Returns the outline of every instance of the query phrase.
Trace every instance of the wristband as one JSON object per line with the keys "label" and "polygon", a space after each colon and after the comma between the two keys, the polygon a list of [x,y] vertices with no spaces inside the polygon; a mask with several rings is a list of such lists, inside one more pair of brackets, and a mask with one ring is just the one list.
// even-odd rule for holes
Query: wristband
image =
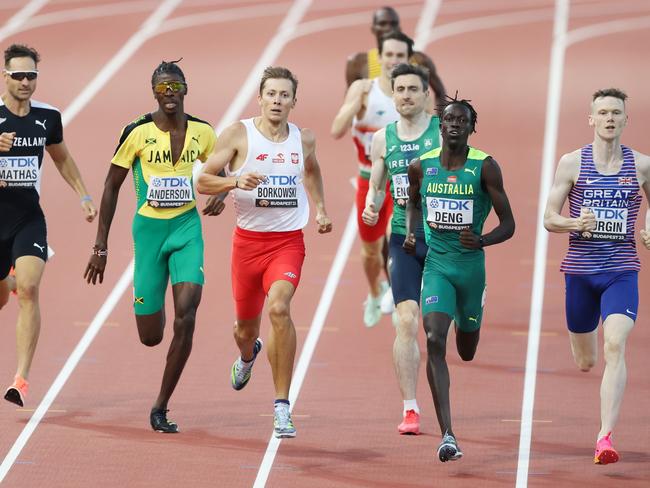
{"label": "wristband", "polygon": [[101,257],[107,257],[108,254],[107,249],[101,249],[97,247],[93,247],[92,252],[93,255]]}
{"label": "wristband", "polygon": [[485,243],[484,237],[482,235],[480,238],[479,236],[479,240],[480,248],[482,249],[484,247]]}
{"label": "wristband", "polygon": [[90,195],[86,195],[82,197],[80,201],[82,202],[80,203],[86,202],[90,202],[92,201],[92,197]]}

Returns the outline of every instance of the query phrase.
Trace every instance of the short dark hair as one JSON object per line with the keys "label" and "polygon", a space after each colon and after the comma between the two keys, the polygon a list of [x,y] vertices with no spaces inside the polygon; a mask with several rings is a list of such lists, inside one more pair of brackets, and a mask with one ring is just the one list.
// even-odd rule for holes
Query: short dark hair
{"label": "short dark hair", "polygon": [[400,19],[398,14],[396,10],[392,7],[388,6],[385,6],[379,9],[378,9],[373,13],[372,22],[374,25],[377,21],[377,16],[382,12],[386,12],[390,15],[394,17],[397,22],[398,26],[400,23]]}
{"label": "short dark hair", "polygon": [[382,36],[380,39],[378,47],[379,54],[383,53],[383,45],[385,41],[390,40],[396,40],[407,44],[407,54],[410,59],[413,53],[413,46],[414,42],[411,38],[402,32],[397,30],[394,30]]}
{"label": "short dark hair", "polygon": [[617,88],[606,88],[604,89],[600,89],[593,93],[592,98],[592,102],[598,98],[607,97],[613,97],[622,100],[624,104],[628,96],[626,93],[621,90]]}
{"label": "short dark hair", "polygon": [[152,75],[151,82],[152,86],[155,85],[155,80],[159,75],[166,74],[176,74],[181,78],[184,83],[186,82],[185,76],[182,70],[178,65],[182,58],[178,59],[179,60],[169,62],[163,61],[157,66]]}
{"label": "short dark hair", "polygon": [[294,74],[288,69],[284,67],[278,66],[269,66],[264,70],[263,75],[260,82],[259,89],[259,93],[261,96],[265,84],[268,79],[286,79],[290,81],[292,85],[293,91],[293,95],[294,99],[296,96],[298,81]]}
{"label": "short dark hair", "polygon": [[438,105],[437,110],[438,114],[442,119],[443,112],[447,107],[455,104],[460,105],[466,108],[470,113],[470,121],[472,125],[472,133],[476,133],[477,113],[471,104],[471,100],[462,99],[458,99],[458,93],[457,90],[453,98],[447,95],[445,99],[442,103]]}
{"label": "short dark hair", "polygon": [[35,49],[23,44],[11,44],[4,52],[5,67],[8,66],[11,59],[21,57],[30,57],[36,65],[40,60],[40,55]]}
{"label": "short dark hair", "polygon": [[406,63],[400,63],[392,69],[391,76],[391,88],[394,89],[395,80],[398,76],[407,75],[411,74],[419,77],[422,83],[423,91],[426,91],[428,88],[429,74],[425,68],[419,66]]}

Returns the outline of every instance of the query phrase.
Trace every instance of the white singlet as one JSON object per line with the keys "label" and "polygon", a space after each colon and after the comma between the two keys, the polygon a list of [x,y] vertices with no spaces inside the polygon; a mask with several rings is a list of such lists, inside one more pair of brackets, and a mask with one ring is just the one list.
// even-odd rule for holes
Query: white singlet
{"label": "white singlet", "polygon": [[262,232],[284,232],[302,229],[308,223],[309,213],[309,206],[303,183],[304,167],[301,133],[296,125],[289,123],[289,136],[282,142],[274,142],[266,138],[255,126],[254,118],[241,120],[247,130],[248,150],[244,164],[235,172],[227,171],[228,176],[236,176],[250,172],[257,172],[266,176],[267,180],[251,191],[236,189],[232,191],[238,227],[246,230]]}

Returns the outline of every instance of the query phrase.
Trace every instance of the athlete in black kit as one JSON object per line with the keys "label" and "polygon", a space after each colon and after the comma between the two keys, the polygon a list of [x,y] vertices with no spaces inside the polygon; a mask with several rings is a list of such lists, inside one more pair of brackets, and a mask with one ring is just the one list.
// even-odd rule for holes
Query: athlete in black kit
{"label": "athlete in black kit", "polygon": [[[40,330],[40,310],[38,300],[40,282],[47,256],[47,239],[45,219],[39,203],[40,178],[44,149],[48,151],[62,177],[79,195],[86,220],[91,222],[97,213],[76,165],[63,140],[61,114],[56,108],[30,99],[37,85],[39,54],[33,49],[23,45],[13,44],[3,52],[5,62],[3,72],[6,88],[0,99],[0,216],[0,309],[7,303],[9,291],[17,290],[19,306],[16,341],[18,364],[14,382],[6,391],[4,399],[23,407],[28,385],[27,380]],[[15,278],[8,275],[12,265],[15,270]]]}

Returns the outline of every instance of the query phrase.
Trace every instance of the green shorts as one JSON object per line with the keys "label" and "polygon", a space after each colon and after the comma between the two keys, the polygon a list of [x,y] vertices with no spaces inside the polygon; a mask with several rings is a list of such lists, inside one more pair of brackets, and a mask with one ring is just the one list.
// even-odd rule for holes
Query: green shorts
{"label": "green shorts", "polygon": [[200,218],[196,208],[171,219],[155,219],[136,214],[132,228],[135,264],[134,271],[134,306],[136,315],[145,315],[155,313],[162,309],[169,278],[173,285],[183,282],[204,285],[203,264],[203,254],[204,246]]}
{"label": "green shorts", "polygon": [[480,328],[485,300],[485,257],[483,252],[472,253],[470,256],[454,254],[453,258],[435,252],[430,249],[426,257],[423,276],[422,303],[422,316],[434,312],[441,312],[451,316],[461,331],[466,332],[472,332]]}

